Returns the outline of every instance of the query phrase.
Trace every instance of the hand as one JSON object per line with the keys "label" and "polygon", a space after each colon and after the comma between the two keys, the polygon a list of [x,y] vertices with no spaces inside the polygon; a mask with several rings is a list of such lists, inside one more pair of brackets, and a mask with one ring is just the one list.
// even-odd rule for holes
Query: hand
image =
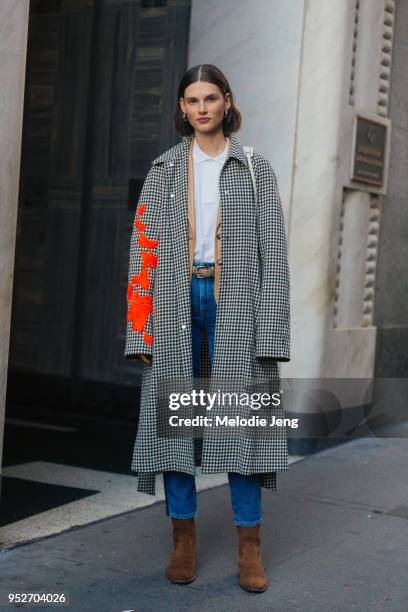
{"label": "hand", "polygon": [[149,365],[152,363],[152,356],[148,354],[139,354],[139,356],[142,360],[145,363]]}

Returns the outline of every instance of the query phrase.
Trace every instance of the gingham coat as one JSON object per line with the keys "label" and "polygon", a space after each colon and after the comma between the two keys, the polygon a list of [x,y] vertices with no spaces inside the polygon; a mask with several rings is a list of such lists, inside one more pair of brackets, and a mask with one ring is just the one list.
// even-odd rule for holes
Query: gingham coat
{"label": "gingham coat", "polygon": [[[128,303],[133,294],[132,279],[141,272],[144,263],[139,233],[144,233],[151,240],[150,251],[156,259],[149,269],[150,287],[145,289],[136,286],[140,294],[153,304],[143,332],[133,330],[131,319],[127,321],[124,356],[133,360],[140,353],[153,354],[152,364],[143,364],[139,423],[130,470],[138,472],[138,492],[155,495],[155,475],[169,469],[195,474],[196,463],[201,464],[202,473],[239,472],[245,474],[260,474],[263,487],[276,490],[276,471],[288,469],[286,429],[271,436],[258,436],[256,429],[225,437],[204,433],[199,459],[193,431],[190,437],[157,437],[156,420],[159,381],[193,377],[191,338],[191,292],[188,252],[188,152],[192,137],[183,137],[182,141],[154,159],[144,182],[138,203],[130,244]],[[222,234],[222,261],[215,333],[214,360],[211,376],[214,391],[219,379],[240,379],[245,383],[250,380],[267,379],[272,382],[273,390],[279,390],[279,361],[290,361],[290,285],[285,224],[275,172],[267,159],[255,151],[252,159],[257,183],[257,201],[254,192],[247,158],[238,137],[232,134],[229,154],[220,174],[219,185]],[[208,354],[201,371],[208,374]]]}

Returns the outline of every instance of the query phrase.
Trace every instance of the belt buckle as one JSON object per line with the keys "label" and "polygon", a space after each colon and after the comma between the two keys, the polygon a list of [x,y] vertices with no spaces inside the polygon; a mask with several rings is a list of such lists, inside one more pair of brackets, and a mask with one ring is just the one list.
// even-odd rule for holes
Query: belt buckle
{"label": "belt buckle", "polygon": [[196,266],[196,276],[199,278],[204,278],[203,274],[199,271],[205,269],[205,266]]}

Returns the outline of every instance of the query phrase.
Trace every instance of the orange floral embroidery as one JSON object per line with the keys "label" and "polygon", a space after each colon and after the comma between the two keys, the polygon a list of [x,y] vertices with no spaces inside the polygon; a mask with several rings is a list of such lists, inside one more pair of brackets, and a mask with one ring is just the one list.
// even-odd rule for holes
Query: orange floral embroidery
{"label": "orange floral embroidery", "polygon": [[142,271],[138,274],[134,276],[131,280],[132,283],[138,285],[142,288],[146,290],[148,290],[150,286],[151,282],[149,275],[149,270],[147,267],[146,269],[142,269]]}
{"label": "orange floral embroidery", "polygon": [[138,231],[139,232],[143,232],[147,227],[147,225],[142,223],[139,217],[140,216],[137,216],[135,221],[135,225]]}
{"label": "orange floral embroidery", "polygon": [[147,344],[152,345],[153,343],[153,337],[145,332],[144,333],[144,337],[143,335],[144,340]]}
{"label": "orange floral embroidery", "polygon": [[132,329],[140,333],[143,333],[149,315],[152,310],[152,297],[149,295],[140,295],[139,291],[136,291],[133,296],[129,304],[127,320],[132,322]]}
{"label": "orange floral embroidery", "polygon": [[142,216],[144,214],[146,207],[146,203],[142,203],[138,206],[137,213],[138,215]]}
{"label": "orange floral embroidery", "polygon": [[141,251],[142,265],[142,269],[144,268],[153,267],[157,267],[157,255],[148,251]]}
{"label": "orange floral embroidery", "polygon": [[129,303],[132,298],[133,294],[133,286],[131,281],[128,285],[127,294],[127,302]]}
{"label": "orange floral embroidery", "polygon": [[158,246],[159,242],[158,240],[151,239],[143,233],[147,228],[147,224],[142,223],[140,218],[145,212],[147,204],[145,202],[138,205],[136,218],[134,224],[138,233],[138,244],[142,247],[146,249],[141,251],[142,268],[140,272],[132,277],[128,285],[127,297],[128,299],[128,307],[127,320],[132,322],[132,329],[137,332],[143,334],[143,339],[146,344],[153,345],[153,337],[146,332],[145,329],[149,316],[152,311],[153,307],[152,299],[151,295],[141,295],[138,289],[134,292],[135,285],[145,290],[150,289],[151,280],[149,276],[149,268],[157,267],[158,257],[152,250]]}
{"label": "orange floral embroidery", "polygon": [[145,234],[141,233],[139,236],[138,244],[142,247],[146,248],[147,249],[154,249],[158,245],[158,241],[153,239],[149,239]]}

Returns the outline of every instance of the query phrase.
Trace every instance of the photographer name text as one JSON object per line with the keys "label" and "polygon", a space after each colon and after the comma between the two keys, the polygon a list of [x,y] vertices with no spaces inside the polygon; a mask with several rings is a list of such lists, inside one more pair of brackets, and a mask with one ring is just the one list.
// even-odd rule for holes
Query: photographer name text
{"label": "photographer name text", "polygon": [[225,415],[212,417],[200,415],[193,417],[180,417],[177,415],[172,415],[169,419],[169,424],[173,427],[231,427],[283,427],[287,426],[293,428],[298,428],[298,418],[277,418],[273,416],[269,419],[264,418],[257,415],[253,415],[249,417],[242,417],[238,415],[231,416]]}

